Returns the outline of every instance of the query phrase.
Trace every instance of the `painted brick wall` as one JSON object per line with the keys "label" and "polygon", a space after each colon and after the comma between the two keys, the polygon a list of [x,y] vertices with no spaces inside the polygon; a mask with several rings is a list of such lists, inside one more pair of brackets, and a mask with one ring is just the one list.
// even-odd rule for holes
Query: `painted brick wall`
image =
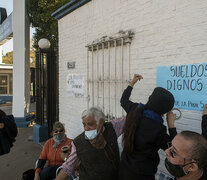
{"label": "painted brick wall", "polygon": [[[188,1],[184,0],[132,0],[93,0],[59,20],[59,70],[60,74],[59,79],[60,83],[59,87],[60,93],[59,97],[60,103],[60,121],[65,123],[68,136],[72,138],[76,136],[83,130],[80,116],[82,111],[87,108],[86,87],[84,85],[84,98],[72,98],[67,95],[67,80],[66,78],[69,73],[83,74],[86,79],[87,48],[85,46],[94,40],[103,36],[117,33],[120,30],[126,30],[130,29],[134,31],[135,35],[131,45],[131,77],[136,73],[142,74],[144,79],[135,86],[132,95],[132,100],[145,103],[148,97],[156,85],[156,66],[164,66],[207,62],[207,5],[205,0],[192,0]],[[182,110],[182,118],[176,122],[177,131],[186,130],[191,130],[200,132],[201,112]],[[76,65],[75,69],[67,69],[67,61],[76,61]],[[162,164],[159,170],[165,171]],[[161,159],[165,158],[162,155]]]}

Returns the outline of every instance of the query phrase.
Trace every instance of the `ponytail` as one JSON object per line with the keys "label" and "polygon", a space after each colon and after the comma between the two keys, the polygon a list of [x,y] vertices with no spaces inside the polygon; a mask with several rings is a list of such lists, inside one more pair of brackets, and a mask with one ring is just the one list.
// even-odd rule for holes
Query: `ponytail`
{"label": "ponytail", "polygon": [[128,113],[126,117],[126,120],[123,129],[123,141],[122,139],[123,147],[123,151],[128,154],[131,154],[133,152],[134,144],[134,139],[136,130],[139,128],[142,117],[143,111],[149,108],[145,105],[139,108],[136,108]]}

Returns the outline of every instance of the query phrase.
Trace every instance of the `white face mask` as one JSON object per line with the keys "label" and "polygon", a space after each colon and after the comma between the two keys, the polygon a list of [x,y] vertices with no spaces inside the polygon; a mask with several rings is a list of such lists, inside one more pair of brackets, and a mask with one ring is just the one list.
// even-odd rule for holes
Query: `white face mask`
{"label": "white face mask", "polygon": [[85,136],[90,140],[94,139],[94,137],[95,139],[98,134],[96,128],[95,130],[85,131]]}

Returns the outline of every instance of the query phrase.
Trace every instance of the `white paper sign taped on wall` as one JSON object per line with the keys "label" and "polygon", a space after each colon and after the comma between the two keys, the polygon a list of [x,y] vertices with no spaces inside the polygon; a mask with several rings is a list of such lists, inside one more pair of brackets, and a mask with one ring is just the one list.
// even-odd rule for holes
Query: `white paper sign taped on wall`
{"label": "white paper sign taped on wall", "polygon": [[68,95],[72,97],[80,98],[84,97],[83,90],[83,75],[77,74],[68,74],[67,77],[67,87]]}

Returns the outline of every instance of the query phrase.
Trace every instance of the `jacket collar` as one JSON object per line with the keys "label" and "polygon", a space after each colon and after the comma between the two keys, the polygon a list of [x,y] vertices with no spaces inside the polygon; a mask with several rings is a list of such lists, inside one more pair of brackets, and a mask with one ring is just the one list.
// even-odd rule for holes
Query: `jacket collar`
{"label": "jacket collar", "polygon": [[[165,123],[164,122],[163,118],[162,117],[162,116],[155,112],[147,109],[148,110],[144,110],[143,115],[145,117],[151,119],[160,123],[161,124]],[[138,106],[139,109],[141,107],[145,105],[141,103],[139,103]]]}

